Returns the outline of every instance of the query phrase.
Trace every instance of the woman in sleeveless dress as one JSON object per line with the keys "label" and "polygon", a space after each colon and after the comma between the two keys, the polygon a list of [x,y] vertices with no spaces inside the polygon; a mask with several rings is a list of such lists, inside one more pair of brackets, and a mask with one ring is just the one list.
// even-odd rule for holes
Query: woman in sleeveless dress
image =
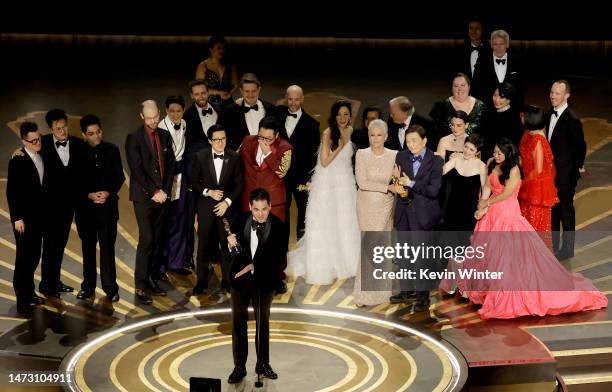
{"label": "woman in sleeveless dress", "polygon": [[287,274],[294,276],[303,276],[308,284],[331,284],[337,279],[355,277],[360,259],[360,244],[361,238],[357,215],[356,203],[357,193],[352,164],[353,146],[350,140],[352,129],[350,125],[351,113],[351,102],[341,100],[332,105],[328,128],[323,132],[317,163],[311,180],[305,222],[305,233],[293,251],[289,252]]}
{"label": "woman in sleeveless dress", "polygon": [[213,36],[209,39],[208,46],[210,56],[205,60],[200,63],[196,69],[195,78],[204,80],[207,84],[209,97],[208,100],[218,113],[222,113],[225,106],[233,102],[232,94],[236,92],[239,86],[237,73],[235,65],[228,63],[226,53],[228,44],[226,39],[221,36]]}
{"label": "woman in sleeveless dress", "polygon": [[446,163],[453,156],[459,156],[463,155],[464,145],[466,139],[468,135],[466,131],[469,125],[469,116],[463,111],[456,111],[451,114],[450,124],[452,133],[441,138],[437,146],[436,155],[443,157]]}
{"label": "woman in sleeveless dress", "polygon": [[458,279],[458,285],[461,290],[472,302],[483,305],[478,312],[482,318],[513,318],[530,315],[542,316],[606,308],[608,299],[596,288],[590,280],[577,273],[568,272],[557,260],[529,223],[521,214],[518,201],[521,179],[518,150],[511,140],[503,138],[494,147],[494,157],[489,166],[490,172],[476,216],[479,221],[476,226],[471,246],[484,248],[483,257],[466,259],[462,268],[468,270],[473,268],[479,271],[503,272],[502,279]]}

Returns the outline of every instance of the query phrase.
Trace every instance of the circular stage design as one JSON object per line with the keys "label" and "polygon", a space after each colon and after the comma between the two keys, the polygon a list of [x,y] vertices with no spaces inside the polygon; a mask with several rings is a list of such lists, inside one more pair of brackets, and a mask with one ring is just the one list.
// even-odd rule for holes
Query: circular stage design
{"label": "circular stage design", "polygon": [[[271,391],[452,391],[458,389],[462,376],[459,355],[444,344],[429,336],[406,326],[383,320],[341,312],[280,307],[272,308],[270,326],[270,364],[279,375],[277,380],[264,380],[264,390]],[[72,351],[63,361],[61,369],[71,374],[73,382],[68,388],[73,391],[189,391],[189,377],[221,378],[222,390],[250,391],[255,380],[255,322],[249,322],[249,356],[247,364],[248,375],[241,384],[233,385],[227,384],[227,378],[233,367],[231,336],[230,309],[215,309],[159,315],[132,323],[103,334]]]}

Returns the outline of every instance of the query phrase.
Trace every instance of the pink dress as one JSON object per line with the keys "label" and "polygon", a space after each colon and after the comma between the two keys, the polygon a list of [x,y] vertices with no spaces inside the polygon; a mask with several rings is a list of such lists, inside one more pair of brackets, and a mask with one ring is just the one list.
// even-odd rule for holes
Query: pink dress
{"label": "pink dress", "polygon": [[[469,270],[496,272],[503,272],[503,279],[476,279],[458,278],[458,287],[472,302],[483,305],[478,312],[482,318],[512,318],[529,315],[543,316],[605,308],[608,302],[607,298],[597,290],[590,280],[577,273],[568,272],[557,260],[526,219],[522,216],[517,198],[520,188],[520,184],[510,197],[489,207],[487,214],[477,223],[472,240],[472,247],[481,246],[483,257],[466,259],[461,268]],[[505,188],[493,172],[489,177],[493,196],[501,194]]]}

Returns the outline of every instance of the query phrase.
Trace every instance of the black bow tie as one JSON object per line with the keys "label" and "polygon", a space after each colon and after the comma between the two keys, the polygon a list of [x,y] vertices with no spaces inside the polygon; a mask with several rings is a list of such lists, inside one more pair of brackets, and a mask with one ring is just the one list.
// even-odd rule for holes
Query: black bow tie
{"label": "black bow tie", "polygon": [[474,51],[480,51],[480,47],[471,47],[470,53]]}
{"label": "black bow tie", "polygon": [[256,221],[257,220],[253,219],[252,222],[251,226],[253,230],[262,230],[265,226],[266,222],[261,223]]}
{"label": "black bow tie", "polygon": [[201,110],[202,116],[211,115],[212,115],[212,108],[207,108],[209,109],[203,109]]}
{"label": "black bow tie", "polygon": [[553,114],[557,117],[559,116],[558,112],[555,110],[553,110]]}
{"label": "black bow tie", "polygon": [[180,124],[173,124],[174,129],[176,130],[180,130],[181,126]]}
{"label": "black bow tie", "polygon": [[420,155],[416,155],[418,156],[414,156],[413,155],[412,160],[413,163],[417,161],[421,162],[422,160],[422,156]]}
{"label": "black bow tie", "polygon": [[501,64],[505,65],[506,63],[506,59],[495,59],[495,60],[497,64]]}
{"label": "black bow tie", "polygon": [[398,125],[398,129],[402,129],[406,128],[406,124],[404,123]]}
{"label": "black bow tie", "polygon": [[55,142],[56,148],[59,148],[60,146],[65,147],[67,146],[67,141],[59,141],[59,140]]}
{"label": "black bow tie", "polygon": [[292,113],[288,112],[288,116],[292,116],[293,118],[297,118],[297,113]]}
{"label": "black bow tie", "polygon": [[223,160],[224,156],[223,154],[217,154],[213,153],[214,159],[219,159]]}
{"label": "black bow tie", "polygon": [[256,104],[254,105],[249,107],[245,106],[243,106],[243,110],[245,114],[251,110],[259,111],[258,110],[258,104]]}

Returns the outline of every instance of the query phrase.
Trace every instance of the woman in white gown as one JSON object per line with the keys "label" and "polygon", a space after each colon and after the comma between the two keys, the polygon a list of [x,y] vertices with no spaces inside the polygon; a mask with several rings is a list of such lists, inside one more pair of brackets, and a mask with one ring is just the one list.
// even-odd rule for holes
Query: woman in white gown
{"label": "woman in white gown", "polygon": [[291,276],[303,276],[308,284],[330,284],[337,279],[343,279],[355,276],[360,261],[360,242],[361,238],[356,209],[357,190],[352,164],[354,149],[350,139],[352,128],[350,124],[351,114],[351,102],[340,100],[332,105],[328,128],[323,132],[318,160],[311,180],[306,215],[305,234],[298,243],[296,249],[288,253],[288,263],[287,274]]}

